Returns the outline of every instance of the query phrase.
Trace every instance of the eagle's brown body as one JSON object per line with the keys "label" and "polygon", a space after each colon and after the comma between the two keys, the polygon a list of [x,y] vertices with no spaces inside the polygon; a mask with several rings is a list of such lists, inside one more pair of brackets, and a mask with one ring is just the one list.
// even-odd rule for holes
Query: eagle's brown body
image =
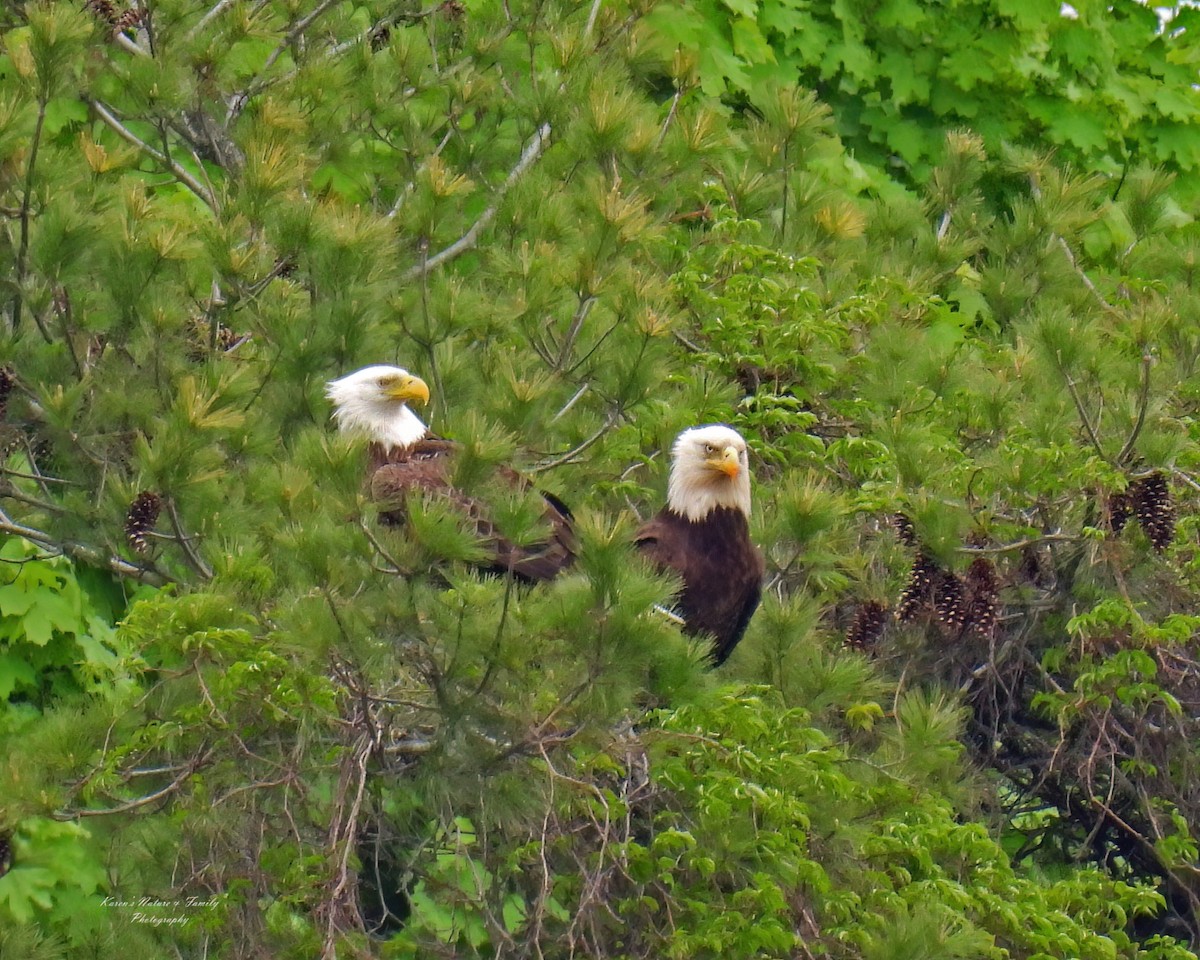
{"label": "eagle's brown body", "polygon": [[683,588],[678,597],[678,611],[684,621],[684,631],[692,635],[708,635],[714,639],[712,658],[715,666],[724,663],[740,640],[759,602],[765,566],[762,554],[750,540],[748,518],[740,510],[730,507],[715,508],[700,520],[690,520],[667,507],[640,528],[635,537],[636,547],[659,568],[677,573],[683,579]]}
{"label": "eagle's brown body", "polygon": [[[458,447],[454,442],[436,437],[426,437],[406,447],[385,448],[377,442],[369,445],[371,498],[384,508],[382,515],[386,522],[401,523],[407,498],[412,494],[435,494],[450,499],[473,521],[489,558],[486,569],[492,572],[509,573],[526,582],[550,580],[573,562],[574,552],[570,510],[551,494],[541,493],[545,503],[544,517],[549,527],[549,535],[545,541],[527,546],[518,545],[499,534],[488,517],[485,505],[456,489],[450,480]],[[528,481],[515,471],[501,467],[497,473],[518,490],[530,489]]]}

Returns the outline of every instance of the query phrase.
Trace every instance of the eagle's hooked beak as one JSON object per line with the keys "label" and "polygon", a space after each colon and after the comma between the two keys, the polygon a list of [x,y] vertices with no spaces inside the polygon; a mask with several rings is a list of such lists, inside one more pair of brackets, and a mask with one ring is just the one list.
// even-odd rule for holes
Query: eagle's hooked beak
{"label": "eagle's hooked beak", "polygon": [[428,403],[430,396],[427,384],[419,377],[408,375],[397,379],[384,390],[385,395],[390,399],[401,402],[418,401],[423,404]]}
{"label": "eagle's hooked beak", "polygon": [[708,459],[707,464],[713,469],[722,473],[731,478],[735,478],[740,470],[740,462],[738,451],[732,446],[727,446],[720,454]]}

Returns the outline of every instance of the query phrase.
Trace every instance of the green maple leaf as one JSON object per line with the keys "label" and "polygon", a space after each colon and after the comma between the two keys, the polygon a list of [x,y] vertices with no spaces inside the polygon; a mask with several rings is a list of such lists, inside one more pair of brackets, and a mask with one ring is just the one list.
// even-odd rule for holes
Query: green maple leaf
{"label": "green maple leaf", "polygon": [[1155,106],[1165,115],[1172,118],[1185,121],[1195,118],[1197,111],[1197,106],[1194,97],[1190,96],[1182,90],[1163,85],[1156,93],[1154,99]]}
{"label": "green maple leaf", "polygon": [[740,18],[732,24],[732,38],[734,51],[748,63],[774,62],[775,58],[774,52],[763,36],[756,22],[747,18]]}
{"label": "green maple leaf", "polygon": [[801,32],[812,19],[787,0],[766,0],[763,5],[759,20],[762,27],[788,38]]}
{"label": "green maple leaf", "polygon": [[909,103],[924,103],[928,101],[931,90],[931,76],[920,69],[913,69],[912,59],[903,53],[891,52],[885,55],[881,63],[881,74],[890,80],[892,91],[892,102],[898,105]]}
{"label": "green maple leaf", "polygon": [[21,618],[27,641],[38,646],[45,646],[50,640],[55,630],[64,633],[73,633],[80,626],[78,612],[62,595],[45,590],[31,591],[36,601]]}
{"label": "green maple leaf", "polygon": [[721,0],[722,5],[741,17],[748,18],[754,20],[757,16],[758,10],[756,0]]}
{"label": "green maple leaf", "polygon": [[924,25],[929,20],[929,15],[923,6],[910,0],[886,0],[874,15],[875,23],[882,28],[899,27],[909,30],[915,30]]}
{"label": "green maple leaf", "polygon": [[56,874],[47,869],[38,867],[18,867],[9,871],[4,877],[0,878],[0,902],[7,902],[9,911],[18,923],[30,923],[35,915],[35,907],[49,910],[53,905],[52,891],[56,881]]}
{"label": "green maple leaf", "polygon": [[36,685],[37,675],[28,662],[12,654],[0,654],[0,701],[7,700],[13,691],[19,686],[31,687]]}
{"label": "green maple leaf", "polygon": [[1048,133],[1052,140],[1062,143],[1069,143],[1084,150],[1101,150],[1109,143],[1104,121],[1091,114],[1079,109],[1071,110],[1059,109],[1048,127]]}

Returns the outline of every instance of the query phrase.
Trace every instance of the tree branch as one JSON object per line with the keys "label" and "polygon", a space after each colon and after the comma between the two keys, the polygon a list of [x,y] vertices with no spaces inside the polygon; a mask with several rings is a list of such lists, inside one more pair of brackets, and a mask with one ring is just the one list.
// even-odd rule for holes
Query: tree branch
{"label": "tree branch", "polygon": [[215,197],[208,189],[177,163],[144,141],[122,124],[110,110],[98,100],[85,99],[103,121],[121,137],[169,169],[172,174],[206,204],[211,209],[216,210],[217,204]]}
{"label": "tree branch", "polygon": [[1067,371],[1063,369],[1064,378],[1082,423],[1091,443],[1099,456],[1106,461],[1111,462],[1105,453],[1079,396],[1074,380]]}
{"label": "tree branch", "polygon": [[59,555],[63,555],[91,566],[106,569],[119,576],[152,586],[160,587],[175,580],[154,569],[137,565],[108,554],[100,549],[86,544],[70,541],[59,542],[45,532],[16,523],[4,511],[0,509],[0,533],[18,536]]}
{"label": "tree branch", "polygon": [[1148,349],[1143,353],[1141,368],[1141,385],[1139,397],[1137,418],[1134,427],[1117,457],[1117,463],[1123,465],[1128,461],[1133,452],[1136,441],[1144,425],[1148,404],[1150,381],[1150,373],[1153,360],[1152,356]]}
{"label": "tree branch", "polygon": [[404,273],[403,281],[410,282],[429,273],[475,246],[481,233],[496,215],[500,202],[515,183],[541,155],[551,131],[551,125],[545,122],[535,133],[523,151],[518,161],[496,193],[494,201],[458,241]]}

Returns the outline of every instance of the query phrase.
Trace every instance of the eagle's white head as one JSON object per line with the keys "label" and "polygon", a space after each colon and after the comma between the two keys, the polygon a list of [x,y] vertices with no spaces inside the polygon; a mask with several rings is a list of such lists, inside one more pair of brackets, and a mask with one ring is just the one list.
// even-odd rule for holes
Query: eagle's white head
{"label": "eagle's white head", "polygon": [[428,403],[430,390],[424,381],[399,367],[374,364],[326,384],[326,395],[334,404],[333,414],[341,431],[365,437],[389,450],[398,447],[408,447],[425,437],[428,428],[408,407],[409,402]]}
{"label": "eagle's white head", "polygon": [[672,463],[668,486],[668,504],[671,510],[693,521],[701,520],[718,507],[736,508],[749,518],[751,511],[751,492],[747,445],[739,433],[728,426],[718,424],[692,428],[680,433],[672,449]]}

